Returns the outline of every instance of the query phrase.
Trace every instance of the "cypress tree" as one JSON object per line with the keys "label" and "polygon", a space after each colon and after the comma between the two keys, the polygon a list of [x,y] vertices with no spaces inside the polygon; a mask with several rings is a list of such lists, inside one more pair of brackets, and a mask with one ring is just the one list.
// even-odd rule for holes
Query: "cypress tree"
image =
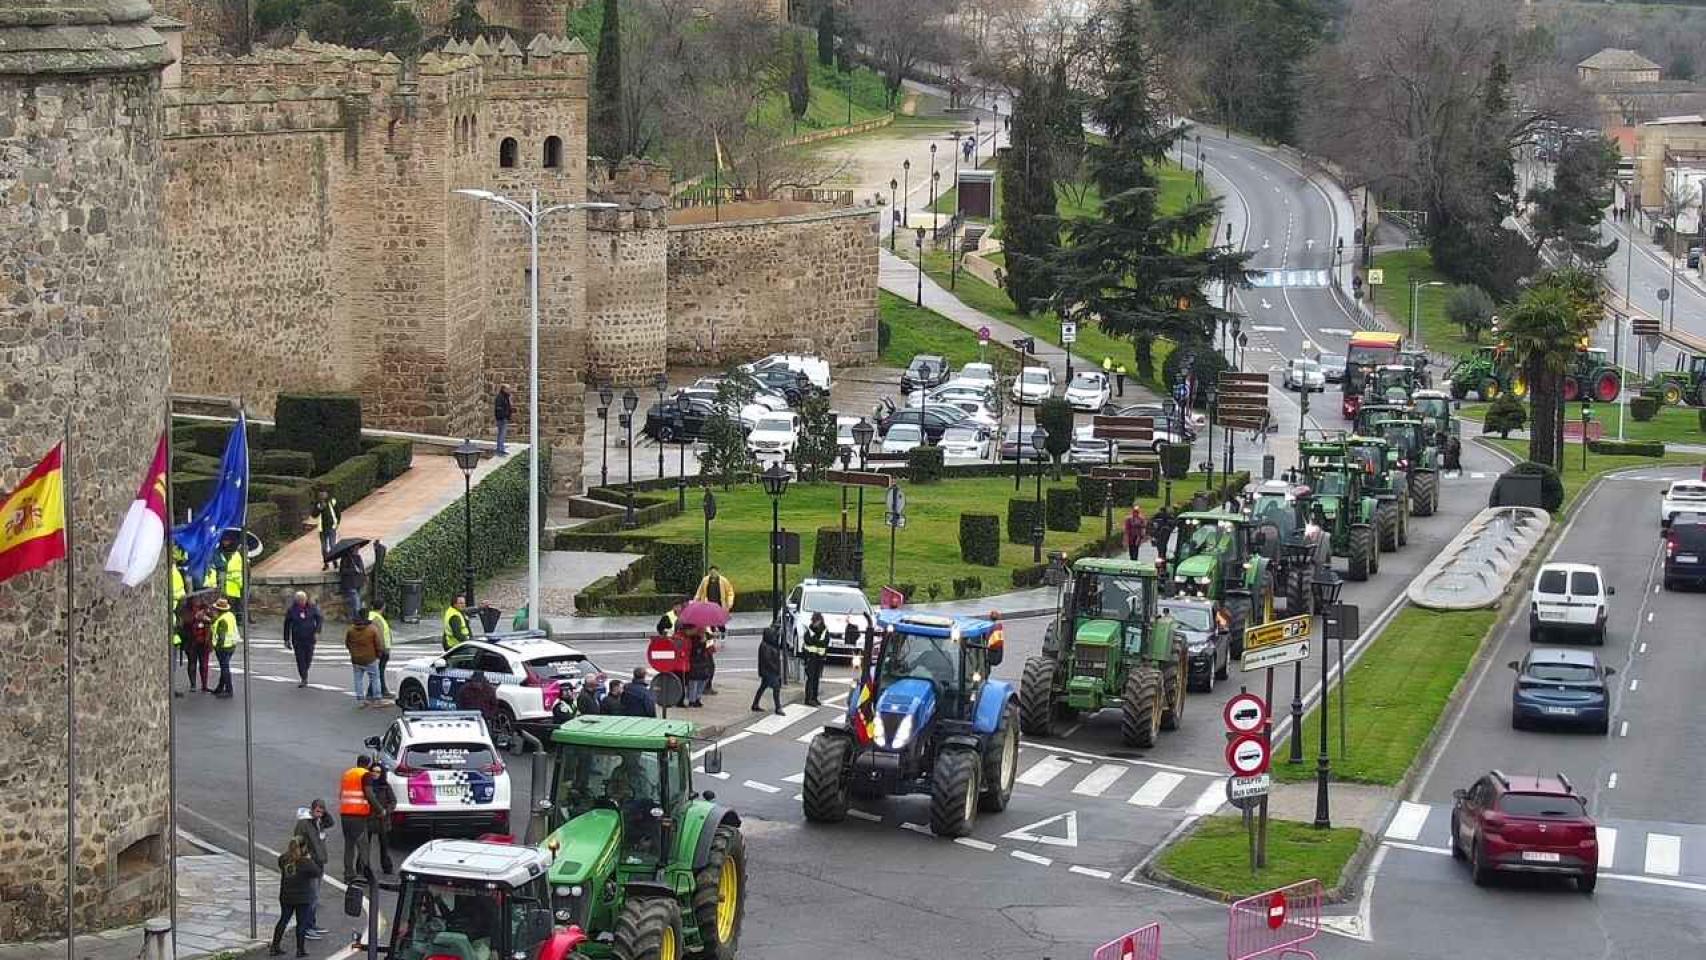
{"label": "cypress tree", "polygon": [[1002,185],[1001,219],[1002,243],[1006,264],[1004,287],[1020,313],[1029,313],[1053,293],[1049,262],[1058,252],[1060,231],[1053,172],[1055,153],[1052,146],[1046,79],[1028,70],[1018,77],[1010,121],[1010,145],[1001,158],[998,174]]}
{"label": "cypress tree", "polygon": [[832,0],[822,0],[817,26],[817,59],[821,66],[828,67],[833,65],[835,54],[834,29],[834,12]]}
{"label": "cypress tree", "polygon": [[604,0],[603,16],[599,36],[589,130],[589,152],[612,161],[621,159],[626,149],[622,118],[621,46],[619,0]]}

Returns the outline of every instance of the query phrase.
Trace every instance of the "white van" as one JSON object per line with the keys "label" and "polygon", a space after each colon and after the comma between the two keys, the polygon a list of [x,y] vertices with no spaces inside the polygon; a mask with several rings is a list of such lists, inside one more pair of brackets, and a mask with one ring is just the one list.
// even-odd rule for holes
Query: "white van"
{"label": "white van", "polygon": [[791,354],[772,354],[742,366],[741,369],[751,372],[773,368],[785,369],[798,374],[804,374],[811,383],[820,390],[829,391],[832,385],[829,362],[816,356]]}

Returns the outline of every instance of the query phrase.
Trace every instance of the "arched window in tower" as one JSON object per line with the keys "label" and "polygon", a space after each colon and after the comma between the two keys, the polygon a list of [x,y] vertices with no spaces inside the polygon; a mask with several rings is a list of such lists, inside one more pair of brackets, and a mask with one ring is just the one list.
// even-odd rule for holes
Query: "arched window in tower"
{"label": "arched window in tower", "polygon": [[543,167],[552,169],[560,168],[562,164],[562,139],[557,136],[550,136],[545,139],[543,146]]}
{"label": "arched window in tower", "polygon": [[500,142],[499,153],[499,164],[501,168],[513,168],[517,166],[518,158],[518,145],[516,139],[511,137],[506,137]]}

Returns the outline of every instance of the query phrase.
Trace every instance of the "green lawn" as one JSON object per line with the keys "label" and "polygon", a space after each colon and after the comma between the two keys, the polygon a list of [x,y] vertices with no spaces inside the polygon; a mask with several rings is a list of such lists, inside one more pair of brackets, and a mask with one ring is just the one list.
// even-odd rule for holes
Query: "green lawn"
{"label": "green lawn", "polygon": [[1337,887],[1342,871],[1360,843],[1362,832],[1354,828],[1315,829],[1309,824],[1278,820],[1269,820],[1267,867],[1252,872],[1248,834],[1240,816],[1217,816],[1203,819],[1194,831],[1171,846],[1159,858],[1156,865],[1174,877],[1235,897],[1249,896],[1305,880],[1319,879],[1325,888]]}
{"label": "green lawn", "polygon": [[[1606,455],[1589,452],[1587,456],[1587,468],[1583,469],[1582,448],[1576,444],[1567,444],[1564,458],[1565,468],[1561,474],[1565,495],[1562,512],[1568,512],[1577,496],[1592,477],[1602,473],[1623,469],[1667,465],[1685,465],[1706,462],[1706,456],[1689,453],[1670,453],[1658,458],[1622,455]],[[1504,448],[1520,459],[1527,459],[1529,442],[1525,439],[1495,440],[1491,441]]]}
{"label": "green lawn", "polygon": [[1015,351],[1000,343],[992,342],[988,350],[980,350],[975,333],[939,314],[886,291],[879,291],[879,313],[889,330],[888,344],[878,358],[882,365],[904,368],[916,354],[935,354],[945,356],[955,369],[972,362],[984,361],[994,363],[1000,354],[1014,355]]}
{"label": "green lawn", "polygon": [[[982,579],[982,594],[997,594],[1011,590],[1011,570],[1032,565],[1032,547],[1002,542],[1000,567],[984,567],[963,563],[958,556],[959,517],[962,512],[998,514],[1005,535],[1007,500],[1015,496],[1012,476],[950,479],[930,484],[901,482],[907,499],[907,525],[896,537],[896,583],[916,583],[922,592],[929,583],[940,587],[940,599],[951,599],[951,580],[974,576]],[[759,484],[741,484],[727,491],[715,489],[719,514],[711,526],[710,554],[739,591],[767,589],[770,575],[766,547],[771,520],[771,501]],[[801,555],[807,569],[789,568],[791,581],[809,570],[817,528],[838,526],[842,487],[825,483],[790,484],[779,506],[782,526],[801,532]],[[869,489],[866,493],[867,577],[872,598],[887,579],[889,536],[883,522],[882,492]],[[1083,517],[1080,532],[1048,531],[1044,550],[1073,550],[1103,535],[1103,517]],[[680,516],[639,529],[643,533],[697,540],[703,537],[703,520],[696,509]],[[1035,498],[1035,476],[1028,464],[1018,497]],[[848,490],[849,528],[856,526],[856,490]],[[1145,513],[1152,513],[1160,498],[1143,498]],[[1044,481],[1044,490],[1072,485]]]}
{"label": "green lawn", "polygon": [[814,49],[808,52],[808,68],[810,75],[810,94],[806,113],[795,127],[784,91],[775,91],[760,105],[756,114],[756,121],[803,134],[817,130],[836,128],[877,118],[889,113],[882,78],[876,73],[861,66],[847,75],[818,64]]}
{"label": "green lawn", "polygon": [[[1068,186],[1056,185],[1057,215],[1067,220],[1093,216],[1100,212],[1102,201],[1097,187],[1089,182]],[[1159,171],[1162,210],[1167,211],[1181,210],[1192,200],[1195,189],[1194,172],[1167,162]],[[958,191],[950,187],[937,200],[931,209],[947,214],[955,210]],[[994,222],[998,222],[1001,208],[1002,184],[999,175],[995,179]],[[1211,229],[1207,229],[1190,245],[1192,249],[1200,249],[1209,242]],[[995,166],[994,158],[983,158],[978,165],[987,170]]]}
{"label": "green lawn", "polygon": [[[1660,408],[1654,419],[1644,422],[1636,420],[1625,411],[1623,415],[1624,438],[1630,440],[1653,440],[1669,443],[1706,444],[1706,433],[1700,429],[1700,408],[1679,406]],[[1594,419],[1603,424],[1606,439],[1616,439],[1620,406],[1616,404],[1594,404]],[[1460,414],[1465,419],[1482,422],[1488,403],[1464,401]],[[1580,417],[1580,404],[1571,404],[1568,413],[1572,420]]]}
{"label": "green lawn", "polygon": [[[1335,780],[1385,785],[1395,785],[1407,771],[1444,710],[1447,699],[1471,661],[1484,634],[1497,618],[1497,610],[1435,611],[1407,606],[1374,640],[1350,671],[1345,690],[1348,752],[1340,740],[1339,689],[1334,685],[1328,713],[1328,738],[1333,776]],[[1289,764],[1289,741],[1276,747],[1273,776],[1281,782],[1313,780],[1319,747],[1319,710],[1314,708],[1305,716],[1302,728],[1305,762]],[[1318,675],[1319,661],[1306,664],[1306,680]]]}
{"label": "green lawn", "polygon": [[[1377,254],[1373,266],[1384,271],[1384,283],[1374,289],[1375,307],[1384,312],[1401,328],[1407,331],[1410,320],[1410,281],[1414,279],[1422,283],[1451,282],[1433,268],[1430,253],[1423,248]],[[1454,356],[1461,356],[1472,352],[1477,345],[1464,340],[1461,328],[1448,320],[1445,307],[1451,288],[1422,286],[1416,292],[1421,337],[1429,349]]]}

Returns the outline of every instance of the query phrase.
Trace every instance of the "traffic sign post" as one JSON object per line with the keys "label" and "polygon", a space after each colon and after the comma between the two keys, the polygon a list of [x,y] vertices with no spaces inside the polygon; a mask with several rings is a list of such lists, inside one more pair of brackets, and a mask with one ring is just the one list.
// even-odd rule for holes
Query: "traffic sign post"
{"label": "traffic sign post", "polygon": [[887,511],[885,519],[890,529],[890,547],[888,584],[893,585],[895,580],[895,568],[896,536],[898,529],[904,527],[906,521],[905,514],[906,498],[899,485],[888,486],[885,497]]}
{"label": "traffic sign post", "polygon": [[[1249,844],[1252,873],[1265,863],[1267,818],[1266,801],[1269,780],[1267,771],[1271,750],[1271,728],[1268,704],[1272,696],[1272,675],[1270,670],[1268,680],[1268,697],[1264,698],[1244,690],[1230,699],[1223,709],[1222,717],[1227,731],[1226,759],[1231,773],[1226,786],[1228,801],[1242,811]],[[1252,809],[1261,810],[1259,826],[1252,816]]]}

